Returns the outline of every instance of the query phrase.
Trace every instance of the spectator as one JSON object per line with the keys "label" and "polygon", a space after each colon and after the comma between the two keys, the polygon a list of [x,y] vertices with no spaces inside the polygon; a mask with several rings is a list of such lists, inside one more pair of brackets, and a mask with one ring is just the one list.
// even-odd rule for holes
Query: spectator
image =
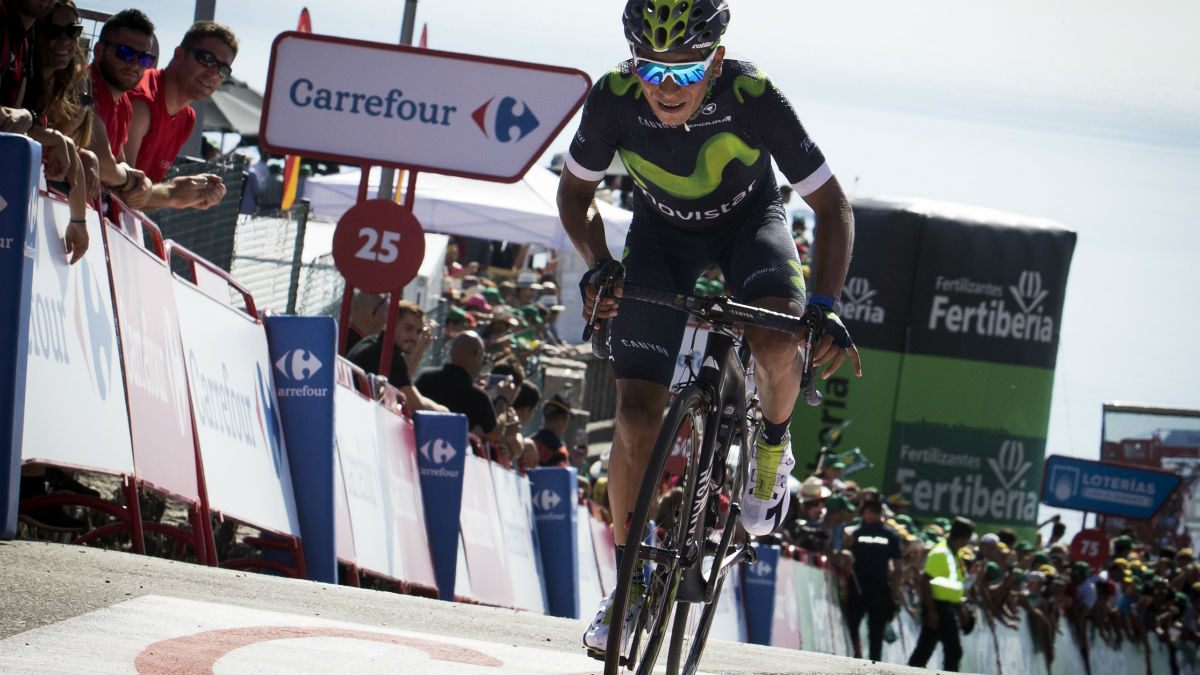
{"label": "spectator", "polygon": [[93,60],[89,70],[95,117],[92,122],[92,136],[88,147],[97,156],[102,184],[114,190],[119,198],[133,208],[143,208],[152,194],[153,184],[145,173],[132,167],[124,152],[132,116],[132,107],[128,93],[138,84],[146,68],[152,66],[156,57],[151,51],[154,43],[154,25],[144,13],[135,9],[127,9],[112,16],[105,23],[93,48]]}
{"label": "spectator", "polygon": [[169,206],[179,209],[187,207],[206,209],[218,203],[226,193],[220,177],[211,174],[177,177],[168,183],[161,183],[183,145],[190,136],[195,123],[195,112],[189,104],[206,101],[221,83],[230,76],[233,62],[238,50],[238,40],[227,27],[210,21],[198,21],[189,28],[166,68],[146,70],[137,86],[129,93],[132,113],[125,155],[157,185],[146,208]]}
{"label": "spectator", "polygon": [[[519,382],[516,395],[511,406],[520,427],[524,426],[532,417],[541,398],[539,387],[527,380]],[[539,456],[537,448],[530,437],[522,437],[520,454],[516,458],[516,469],[523,473],[528,469],[537,467],[539,463]]]}
{"label": "spectator", "polygon": [[563,438],[569,424],[571,411],[570,401],[561,394],[554,394],[543,403],[543,413],[544,421],[543,428],[531,437],[538,451],[538,465],[542,467],[560,466],[567,467],[569,463],[569,453]]}
{"label": "spectator", "polygon": [[446,317],[443,335],[443,339],[447,344],[459,334],[467,330],[473,330],[476,326],[476,319],[462,309],[457,307],[451,307],[448,311]]}
{"label": "spectator", "polygon": [[383,331],[386,325],[387,315],[387,297],[379,294],[357,291],[352,299],[347,334],[346,350],[347,354],[364,337]]}
{"label": "spectator", "polygon": [[538,294],[543,288],[542,284],[538,283],[536,273],[532,272],[521,272],[518,276],[515,289],[515,302],[510,303],[518,307],[528,305],[534,302]]}
{"label": "spectator", "polygon": [[421,373],[417,380],[417,388],[431,399],[447,407],[450,411],[465,414],[468,420],[468,428],[475,434],[499,441],[497,417],[492,398],[485,389],[473,382],[484,360],[483,342],[474,331],[466,331],[455,337],[449,344],[448,360],[438,369],[430,369]]}
{"label": "spectator", "polygon": [[[428,330],[423,322],[424,310],[414,303],[400,300],[394,327],[391,361],[387,380],[405,395],[409,407],[414,410],[448,411],[446,407],[423,396],[413,385],[405,355],[417,348],[424,332]],[[349,360],[369,373],[378,373],[382,354],[382,345],[386,331],[381,331],[363,338],[346,354]]]}
{"label": "spectator", "polygon": [[[882,504],[878,501],[867,501],[861,509],[862,524],[847,533],[845,549],[852,555],[853,562],[847,587],[846,618],[851,632],[856,658],[862,658],[861,641],[858,629],[865,614],[868,621],[869,658],[874,661],[881,660],[885,628],[899,608],[899,566],[902,556],[900,537],[894,529],[882,522]],[[833,500],[839,496],[830,497],[831,509]]]}
{"label": "spectator", "polygon": [[99,192],[98,169],[95,156],[85,149],[88,138],[84,137],[83,144],[64,127],[79,112],[86,109],[80,102],[84,96],[78,92],[78,86],[86,77],[86,56],[76,41],[82,30],[78,11],[71,0],[58,0],[49,14],[37,20],[36,24],[40,38],[36,42],[38,70],[37,77],[30,81],[32,92],[27,92],[27,99],[33,100],[41,124],[71,137],[77,151],[65,184],[60,189],[68,194],[70,221],[64,237],[67,251],[72,254],[72,262],[76,262],[86,252],[89,243],[85,220],[88,198],[97,196]]}
{"label": "spectator", "polygon": [[549,345],[556,346],[562,346],[568,343],[563,339],[556,324],[557,318],[566,307],[558,303],[556,296],[544,296],[538,299],[542,306],[547,309],[547,314],[545,320],[545,331],[546,341]]}
{"label": "spectator", "polygon": [[962,649],[959,634],[959,619],[963,611],[964,579],[965,575],[957,555],[960,549],[966,546],[974,530],[974,525],[970,520],[960,517],[952,523],[948,539],[939,541],[928,554],[919,589],[924,620],[916,646],[909,658],[908,665],[924,668],[938,642],[942,643],[944,660],[943,670],[957,673],[962,654]]}
{"label": "spectator", "polygon": [[[38,87],[40,74],[34,68],[36,42],[33,29],[36,21],[43,18],[53,10],[53,4],[45,0],[0,0],[0,20],[3,30],[0,34],[0,131],[28,135],[43,146],[43,162],[47,181],[64,181],[84,192],[86,179],[74,141],[56,130],[45,127],[45,121],[36,107],[38,95],[26,90]],[[80,259],[87,247],[87,233],[80,222],[72,222],[69,226],[65,244],[74,261]]]}

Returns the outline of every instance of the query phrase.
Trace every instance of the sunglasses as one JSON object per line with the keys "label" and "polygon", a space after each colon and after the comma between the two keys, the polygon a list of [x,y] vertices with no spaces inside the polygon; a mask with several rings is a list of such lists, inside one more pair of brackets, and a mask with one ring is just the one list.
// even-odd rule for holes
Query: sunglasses
{"label": "sunglasses", "polygon": [[213,53],[207,50],[194,48],[185,47],[186,50],[192,52],[197,62],[205,68],[210,69],[215,69],[219,76],[223,79],[228,79],[232,73],[232,66],[217,59]]}
{"label": "sunglasses", "polygon": [[84,92],[77,95],[74,99],[75,104],[83,108],[90,108],[94,103],[94,98],[90,93]]}
{"label": "sunglasses", "polygon": [[718,50],[714,47],[707,58],[701,61],[677,63],[666,63],[640,57],[634,50],[633,55],[635,69],[640,78],[647,83],[655,85],[661,84],[669,76],[678,86],[688,86],[699,82],[703,80]]}
{"label": "sunglasses", "polygon": [[42,35],[49,40],[55,40],[64,37],[70,39],[77,39],[82,35],[83,29],[83,25],[78,23],[65,25],[59,25],[47,22],[41,25],[40,30]]}
{"label": "sunglasses", "polygon": [[128,46],[102,40],[101,42],[107,45],[114,47],[117,56],[121,61],[130,62],[136,59],[139,66],[146,68],[152,67],[156,59],[155,55],[151,52],[146,52],[140,51]]}

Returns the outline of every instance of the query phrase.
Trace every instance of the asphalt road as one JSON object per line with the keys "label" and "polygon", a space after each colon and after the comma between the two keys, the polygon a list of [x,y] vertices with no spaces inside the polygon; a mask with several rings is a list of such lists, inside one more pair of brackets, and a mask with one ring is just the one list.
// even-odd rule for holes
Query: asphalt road
{"label": "asphalt road", "polygon": [[[585,622],[519,612],[214,568],[106,550],[34,541],[0,541],[0,673],[66,673],[193,672],[189,662],[169,668],[156,661],[201,635],[209,653],[216,636],[237,635],[208,660],[227,655],[206,673],[247,672],[253,661],[255,672],[398,672],[402,672],[599,673],[602,665],[583,656],[579,641]],[[701,671],[721,674],[912,673],[929,671],[814,653],[716,641],[709,643]],[[376,652],[346,645],[363,636],[378,643]],[[272,652],[257,647],[264,629],[280,648]],[[398,648],[418,655],[398,663]],[[436,668],[419,664],[428,654]]]}

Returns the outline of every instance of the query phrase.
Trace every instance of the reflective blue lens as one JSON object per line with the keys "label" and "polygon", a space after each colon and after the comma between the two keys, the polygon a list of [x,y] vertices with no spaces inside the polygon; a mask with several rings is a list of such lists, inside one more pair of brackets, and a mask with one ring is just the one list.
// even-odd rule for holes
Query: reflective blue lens
{"label": "reflective blue lens", "polygon": [[707,62],[698,62],[679,64],[665,64],[651,61],[639,60],[636,70],[639,76],[648,83],[656,85],[661,84],[664,79],[669,76],[680,86],[686,86],[703,81],[707,67]]}

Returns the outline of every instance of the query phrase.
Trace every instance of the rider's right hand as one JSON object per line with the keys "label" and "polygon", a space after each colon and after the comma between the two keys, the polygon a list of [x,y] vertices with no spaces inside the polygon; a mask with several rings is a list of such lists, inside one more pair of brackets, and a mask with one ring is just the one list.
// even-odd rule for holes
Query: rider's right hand
{"label": "rider's right hand", "polygon": [[[591,319],[596,297],[599,290],[599,281],[610,274],[615,274],[613,281],[611,294],[601,300],[599,310],[596,314],[596,319],[609,319],[617,314],[618,299],[623,295],[624,271],[623,266],[615,260],[598,260],[588,272],[581,276],[579,285],[584,307],[582,316],[586,321]],[[598,324],[592,328],[600,328]]]}

